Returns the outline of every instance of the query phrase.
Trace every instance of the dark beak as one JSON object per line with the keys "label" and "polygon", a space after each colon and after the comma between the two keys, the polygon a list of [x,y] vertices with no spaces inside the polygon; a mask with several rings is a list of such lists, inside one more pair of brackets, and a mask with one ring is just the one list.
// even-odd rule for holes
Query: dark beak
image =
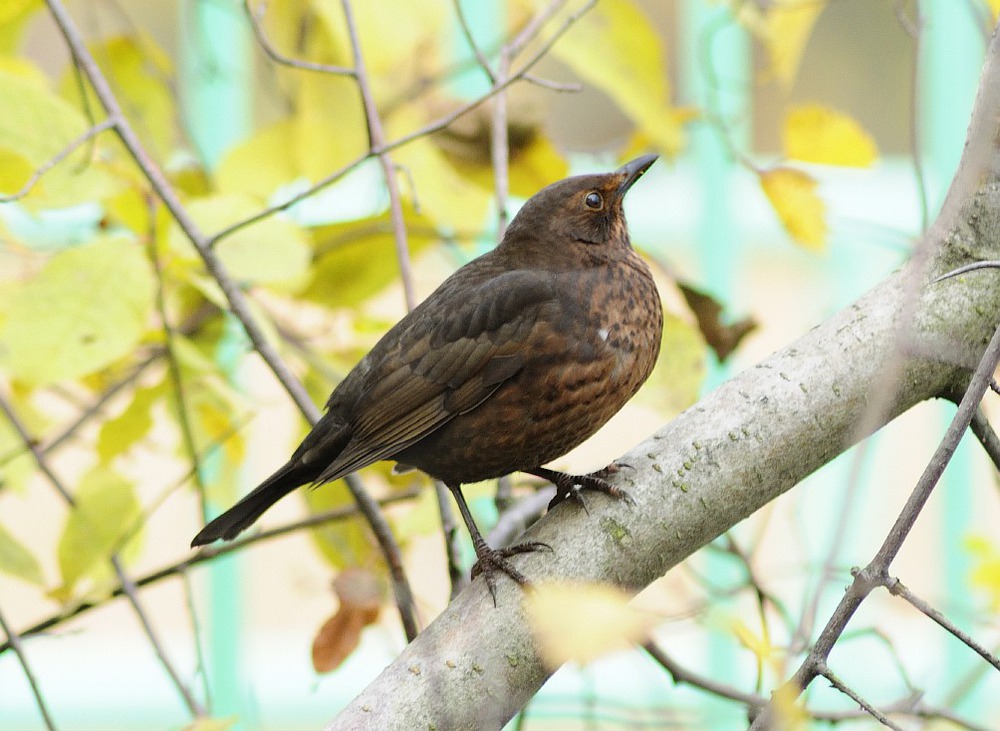
{"label": "dark beak", "polygon": [[617,191],[619,198],[623,197],[629,189],[646,171],[658,158],[658,155],[650,154],[635,159],[621,167],[616,174],[623,176],[622,182],[620,183]]}

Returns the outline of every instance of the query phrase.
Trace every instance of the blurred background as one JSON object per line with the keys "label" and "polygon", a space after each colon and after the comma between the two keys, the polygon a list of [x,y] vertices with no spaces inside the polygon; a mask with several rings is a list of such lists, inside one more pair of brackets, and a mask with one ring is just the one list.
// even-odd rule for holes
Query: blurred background
{"label": "blurred background", "polygon": [[[545,83],[518,82],[507,95],[511,214],[530,193],[567,174],[612,168],[649,149],[663,155],[626,201],[633,241],[654,263],[670,319],[660,369],[640,395],[600,433],[557,464],[568,471],[591,472],[623,453],[697,398],[842,308],[905,261],[938,208],[959,158],[997,3],[985,0],[823,1],[602,0],[530,70]],[[291,400],[247,343],[190,246],[106,132],[98,144],[59,166],[90,174],[75,188],[41,182],[31,195],[0,204],[0,387],[71,492],[90,489],[100,525],[136,580],[170,566],[172,576],[137,591],[160,644],[189,694],[238,729],[316,729],[366,685],[406,644],[376,547],[357,519],[273,538],[192,568],[178,567],[205,515],[217,513],[283,462],[307,427]],[[66,4],[137,132],[201,226],[211,233],[299,193],[368,150],[364,119],[353,80],[279,65],[262,53],[242,3],[85,0]],[[850,570],[873,556],[943,432],[954,407],[928,402],[838,459],[644,591],[634,604],[657,618],[654,640],[681,665],[742,692],[767,695],[798,666],[804,637],[815,637],[850,581]],[[71,508],[38,470],[9,420],[0,421],[0,612],[17,633],[94,601],[103,605],[22,640],[24,651],[58,729],[178,729],[192,722],[192,707],[165,670],[130,603],[106,597],[115,583],[105,564],[72,568]],[[384,178],[371,158],[290,210],[219,242],[252,299],[254,311],[317,403],[405,309]],[[995,472],[974,443],[964,444],[893,567],[893,574],[989,648],[1000,644],[1000,545]],[[443,132],[394,151],[410,247],[413,293],[422,300],[450,271],[495,244],[498,204],[492,177],[492,101],[463,116]],[[832,656],[838,674],[878,706],[890,706],[915,695],[987,729],[1000,717],[1000,678],[978,656],[905,603],[878,592],[866,602]],[[400,138],[490,90],[451,2],[378,1],[354,6],[372,86],[388,140]],[[61,325],[92,314],[69,299],[38,299],[26,328],[22,293],[56,258],[107,237],[137,241],[159,268],[146,273],[162,296],[131,341],[90,368],[51,368],[23,354],[34,329],[52,329],[47,308],[61,311]],[[744,728],[746,707],[671,680],[642,650],[622,650],[560,669],[510,727],[533,729]],[[62,34],[42,4],[15,0],[0,12],[0,165],[37,167],[47,159],[82,131],[59,117],[67,106],[102,120],[93,94],[83,94]],[[451,591],[434,490],[420,476],[391,477],[385,464],[362,474],[376,496],[410,495],[385,509],[403,548],[421,627],[443,609]],[[303,0],[261,9],[259,28],[287,56],[350,66],[339,3]],[[342,606],[330,583],[352,569],[375,579],[380,612],[336,671],[316,673],[309,649],[324,623]],[[461,0],[468,31],[495,67],[500,46],[540,12],[557,11],[520,58],[531,57],[582,4]],[[0,653],[0,727],[27,730],[46,728],[18,657]],[[260,523],[266,529],[351,503],[342,484],[282,500]],[[843,156],[824,159],[818,135],[805,155],[794,112],[817,111],[850,126]],[[691,288],[719,302],[730,354],[699,324]],[[193,417],[189,436],[176,416],[171,368],[157,355],[166,342],[175,354]],[[857,705],[818,682],[806,694],[810,709],[850,712]],[[467,491],[483,525],[496,520],[494,484]],[[104,300],[133,296],[115,255],[110,255]],[[769,170],[799,170],[790,202],[766,187]],[[14,193],[28,178],[8,173],[1,193]],[[528,494],[536,483],[515,475],[514,494]],[[43,156],[34,133],[60,141]],[[795,218],[819,200],[820,212],[806,222]]]}

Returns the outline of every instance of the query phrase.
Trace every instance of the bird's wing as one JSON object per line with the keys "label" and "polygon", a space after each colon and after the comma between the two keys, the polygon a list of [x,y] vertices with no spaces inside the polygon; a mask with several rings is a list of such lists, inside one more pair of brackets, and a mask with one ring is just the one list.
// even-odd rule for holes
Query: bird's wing
{"label": "bird's wing", "polygon": [[331,481],[374,462],[388,458],[416,442],[456,416],[475,408],[523,368],[526,360],[523,350],[538,320],[557,318],[560,305],[550,278],[534,271],[509,271],[457,297],[447,297],[430,303],[399,335],[397,344],[382,355],[365,376],[365,385],[354,409],[351,440],[334,462],[321,475],[317,482]]}

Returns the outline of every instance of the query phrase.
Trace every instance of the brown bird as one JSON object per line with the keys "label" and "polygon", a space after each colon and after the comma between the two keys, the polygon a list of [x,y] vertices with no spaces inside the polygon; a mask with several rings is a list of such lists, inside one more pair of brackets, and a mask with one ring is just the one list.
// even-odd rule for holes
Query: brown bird
{"label": "brown bird", "polygon": [[524,203],[497,248],[461,267],[383,337],[332,392],[324,414],[287,463],[226,512],[205,526],[192,541],[192,547],[237,536],[279,499],[300,485],[328,483],[382,459],[419,469],[444,482],[452,491],[474,543],[479,565],[492,593],[498,569],[523,585],[527,580],[508,560],[509,556],[543,547],[529,542],[501,550],[490,549],[475,526],[460,485],[523,471],[552,481],[558,489],[552,505],[587,488],[627,499],[627,495],[603,479],[604,471],[576,477],[541,467],[583,442],[620,410],[650,374],[660,350],[663,310],[650,270],[630,245],[622,204],[625,193],[658,157],[648,154],[611,173],[571,177],[548,186]]}

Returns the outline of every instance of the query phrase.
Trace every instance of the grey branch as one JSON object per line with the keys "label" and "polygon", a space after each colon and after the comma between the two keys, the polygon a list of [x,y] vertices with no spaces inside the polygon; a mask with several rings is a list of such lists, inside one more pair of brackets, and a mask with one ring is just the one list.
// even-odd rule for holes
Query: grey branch
{"label": "grey branch", "polygon": [[[528,530],[525,539],[548,543],[555,551],[515,558],[516,567],[539,583],[553,579],[612,583],[637,592],[701,547],[789,489],[835,456],[920,402],[966,388],[970,373],[945,357],[958,341],[978,363],[1000,320],[1000,289],[988,274],[929,285],[929,279],[973,261],[998,258],[1000,241],[1000,155],[995,148],[1000,128],[1000,75],[995,38],[986,66],[963,160],[941,213],[921,244],[926,257],[911,262],[815,329],[722,386],[620,459],[635,468],[617,476],[638,504],[633,508],[597,498],[589,500],[590,514],[569,503],[562,504]],[[532,639],[519,588],[505,581],[498,588],[496,609],[482,580],[475,580],[327,729],[380,728],[499,728],[525,704],[555,669],[545,666]]]}

